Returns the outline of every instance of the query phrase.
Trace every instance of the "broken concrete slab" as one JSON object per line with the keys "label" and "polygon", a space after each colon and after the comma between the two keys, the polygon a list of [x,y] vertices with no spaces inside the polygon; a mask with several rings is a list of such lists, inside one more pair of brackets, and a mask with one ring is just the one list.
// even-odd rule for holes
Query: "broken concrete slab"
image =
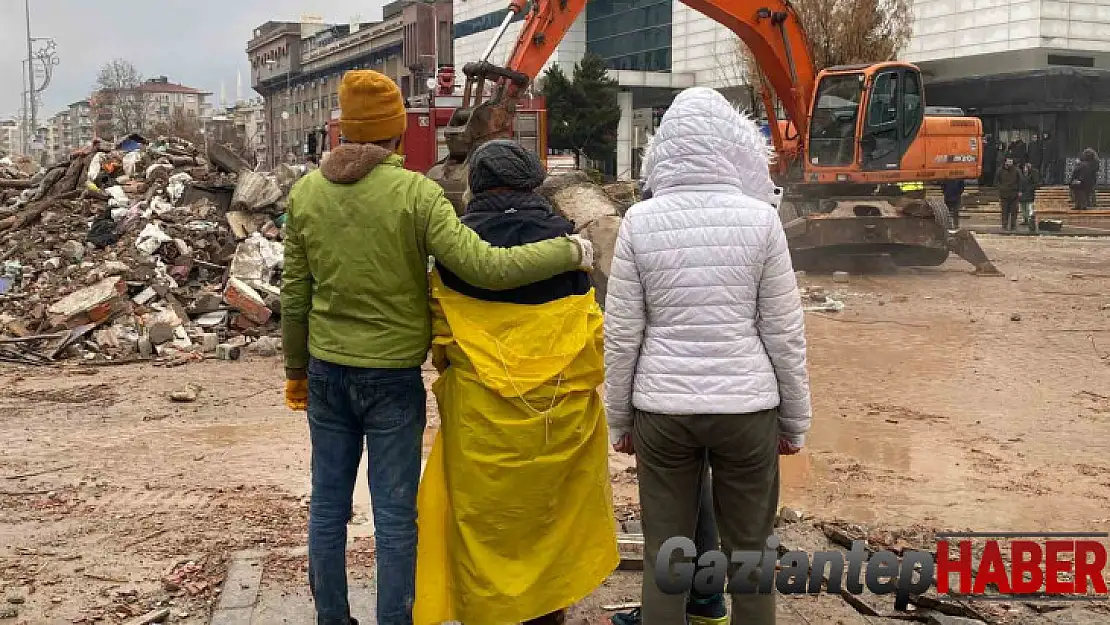
{"label": "broken concrete slab", "polygon": [[114,276],[105,279],[91,286],[74,292],[52,305],[47,311],[51,318],[51,326],[71,328],[89,323],[99,323],[124,310],[129,307],[129,302],[126,298],[126,285],[120,277]]}
{"label": "broken concrete slab", "polygon": [[266,307],[262,296],[253,288],[242,280],[235,278],[230,278],[224,292],[224,299],[226,303],[239,311],[250,320],[258,324],[265,324],[270,318],[272,311]]}
{"label": "broken concrete slab", "polygon": [[619,217],[617,206],[608,195],[583,172],[578,171],[564,174],[549,176],[537,191],[549,199],[560,214],[574,222],[576,232],[582,231],[593,222],[605,216]]}
{"label": "broken concrete slab", "polygon": [[232,198],[231,207],[233,211],[253,212],[270,206],[282,199],[282,191],[276,182],[267,176],[256,172],[246,171],[240,173],[237,185]]}
{"label": "broken concrete slab", "polygon": [[208,147],[207,152],[208,160],[220,170],[229,173],[233,173],[237,174],[242,172],[251,170],[249,163],[244,159],[233,151],[230,146],[223,144],[216,144]]}
{"label": "broken concrete slab", "polygon": [[614,216],[602,216],[590,224],[584,231],[584,236],[593,244],[594,252],[594,270],[591,277],[596,289],[596,293],[599,303],[604,306],[615,246],[621,222],[621,218]]}

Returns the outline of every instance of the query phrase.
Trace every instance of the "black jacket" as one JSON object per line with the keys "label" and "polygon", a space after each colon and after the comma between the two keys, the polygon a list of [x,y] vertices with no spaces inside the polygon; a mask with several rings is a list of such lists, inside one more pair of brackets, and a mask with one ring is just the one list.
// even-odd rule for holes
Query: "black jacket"
{"label": "black jacket", "polygon": [[956,204],[960,204],[966,184],[964,180],[949,180],[941,184],[945,203],[951,205]]}
{"label": "black jacket", "polygon": [[1031,202],[1035,201],[1036,191],[1041,183],[1040,175],[1038,170],[1034,168],[1027,174],[1023,169],[1020,173],[1019,187],[1020,191],[1020,201],[1025,202]]}
{"label": "black jacket", "polygon": [[1076,165],[1073,171],[1071,178],[1072,183],[1078,183],[1077,186],[1084,191],[1089,192],[1094,190],[1097,182],[1098,168],[1098,164],[1096,161],[1084,160],[1081,159]]}
{"label": "black jacket", "polygon": [[[527,192],[503,191],[479,193],[471,200],[461,221],[477,233],[483,240],[496,247],[507,248],[574,234],[574,223],[554,213],[550,203],[540,195]],[[491,291],[469,285],[437,262],[437,268],[446,287],[464,295],[485,301],[535,305],[550,302],[572,295],[585,295],[592,286],[588,273],[580,271],[567,272],[548,279],[505,291]]]}
{"label": "black jacket", "polygon": [[1003,166],[999,167],[995,176],[995,185],[997,188],[1001,199],[1016,200],[1019,196],[1021,175],[1018,166],[1015,165],[1009,168]]}

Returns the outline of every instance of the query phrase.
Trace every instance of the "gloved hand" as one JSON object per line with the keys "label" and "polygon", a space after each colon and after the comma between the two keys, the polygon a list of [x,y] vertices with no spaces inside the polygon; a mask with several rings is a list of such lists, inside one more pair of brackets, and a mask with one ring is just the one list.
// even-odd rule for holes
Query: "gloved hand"
{"label": "gloved hand", "polygon": [[309,391],[307,379],[295,379],[291,380],[286,380],[284,389],[286,406],[291,410],[296,411],[306,411],[307,407]]}
{"label": "gloved hand", "polygon": [[593,270],[594,266],[594,251],[592,242],[585,238],[578,235],[570,235],[569,238],[578,246],[580,254],[579,259],[579,270],[589,272]]}

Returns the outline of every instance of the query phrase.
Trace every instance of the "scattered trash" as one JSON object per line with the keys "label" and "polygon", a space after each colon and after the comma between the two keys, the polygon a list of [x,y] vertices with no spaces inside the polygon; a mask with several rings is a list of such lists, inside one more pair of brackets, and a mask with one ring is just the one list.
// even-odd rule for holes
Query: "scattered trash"
{"label": "scattered trash", "polygon": [[149,223],[139,235],[136,242],[136,247],[149,255],[153,255],[157,249],[164,243],[172,241],[172,238],[167,235],[154,223]]}
{"label": "scattered trash", "polygon": [[849,283],[849,273],[842,271],[837,271],[833,273],[833,281],[836,283]]}
{"label": "scattered trash", "polygon": [[820,304],[811,306],[804,307],[804,311],[809,312],[840,312],[844,310],[845,305],[842,301],[834,299],[830,297],[826,297]]}
{"label": "scattered trash", "polygon": [[1022,315],[1018,313],[1012,313],[1010,317],[1010,321],[1018,322],[1022,321]]}

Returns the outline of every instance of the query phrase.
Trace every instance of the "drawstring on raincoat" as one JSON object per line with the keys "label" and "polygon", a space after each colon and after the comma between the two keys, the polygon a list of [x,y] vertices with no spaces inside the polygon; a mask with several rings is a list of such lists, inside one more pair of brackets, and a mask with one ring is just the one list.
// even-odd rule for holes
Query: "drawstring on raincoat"
{"label": "drawstring on raincoat", "polygon": [[538,410],[532,406],[524,396],[508,368],[504,357],[502,353],[500,341],[492,337],[497,348],[500,361],[503,369],[517,396],[530,411],[544,418],[545,434],[545,446],[549,441],[550,414],[554,408],[557,401],[562,382],[564,377],[564,373],[560,372],[557,378],[556,386],[552,396],[550,404],[547,410],[543,411]]}

